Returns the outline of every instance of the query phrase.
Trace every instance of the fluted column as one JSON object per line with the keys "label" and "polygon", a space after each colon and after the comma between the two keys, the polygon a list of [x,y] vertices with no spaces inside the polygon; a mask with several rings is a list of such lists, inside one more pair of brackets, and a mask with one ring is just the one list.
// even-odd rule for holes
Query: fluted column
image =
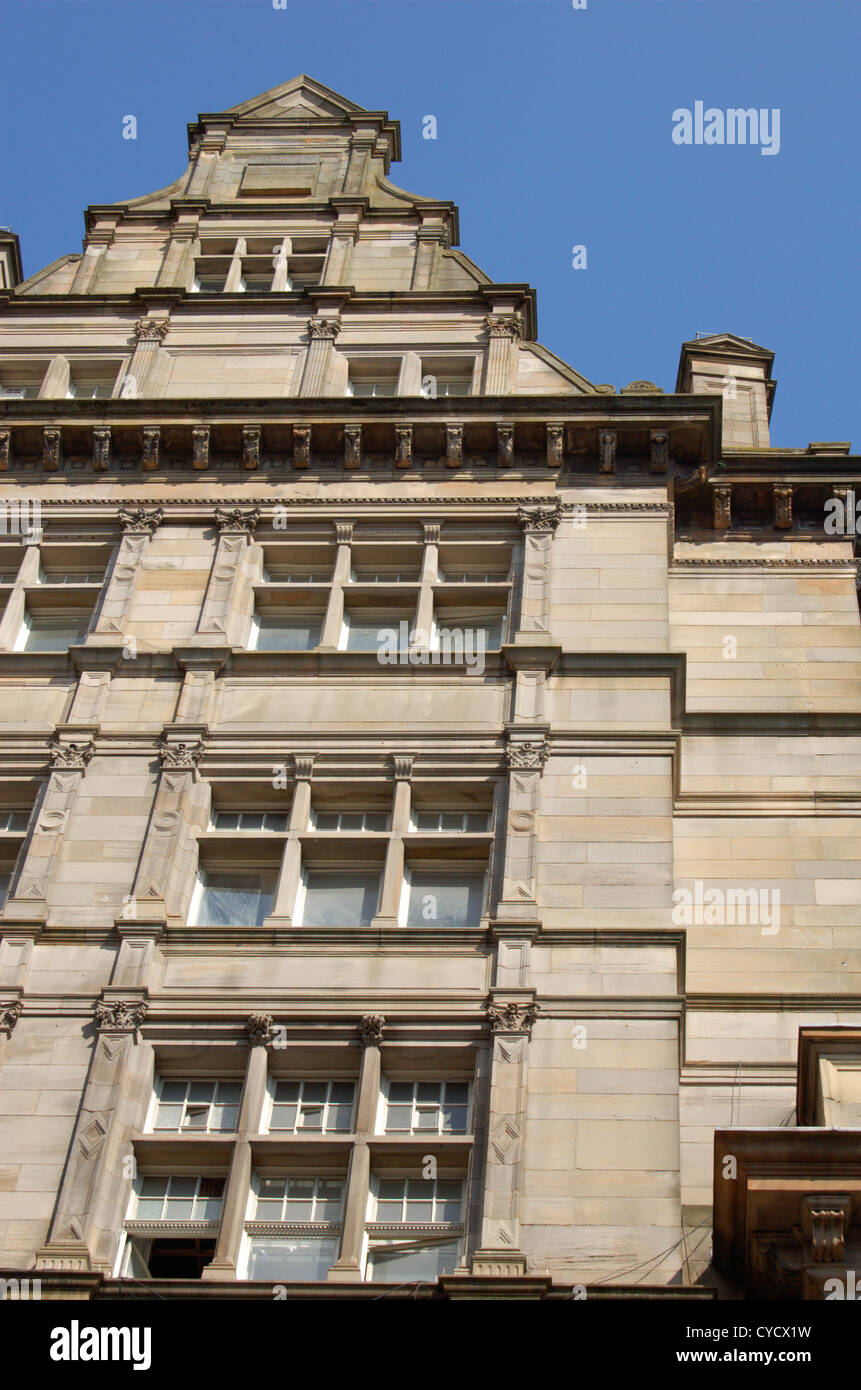
{"label": "fluted column", "polygon": [[[208,583],[196,631],[191,640],[192,645],[233,645],[238,638],[238,628],[249,618],[250,588],[248,584],[242,585],[242,559],[250,543],[260,515],[259,508],[248,510],[215,508],[215,519],[218,538]],[[245,612],[241,607],[243,586],[249,599]]]}
{"label": "fluted column", "polygon": [[308,320],[309,341],[299,395],[306,397],[318,397],[325,394],[329,363],[335,340],[340,330],[339,320],[314,317]]}
{"label": "fluted column", "polygon": [[120,508],[119,517],[124,529],[121,543],[115,556],[102,601],[95,630],[87,635],[87,646],[109,645],[116,646],[118,637],[123,639],[126,620],[134,589],[138,569],[146,554],[149,542],[164,516],[161,509],[134,509]]}
{"label": "fluted column", "polygon": [[492,396],[506,395],[510,393],[512,357],[514,343],[519,339],[522,325],[520,315],[510,315],[492,314],[486,317],[488,336],[484,394]]}

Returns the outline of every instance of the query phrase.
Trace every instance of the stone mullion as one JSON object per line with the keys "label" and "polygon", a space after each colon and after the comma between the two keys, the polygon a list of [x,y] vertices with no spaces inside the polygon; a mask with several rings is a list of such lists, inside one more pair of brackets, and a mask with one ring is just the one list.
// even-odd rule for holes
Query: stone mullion
{"label": "stone mullion", "polygon": [[135,584],[138,569],[145,556],[149,541],[163,518],[163,512],[159,509],[149,511],[142,509],[120,509],[119,518],[124,525],[124,531],[105,590],[95,631],[88,634],[87,645],[116,645],[116,637],[122,635]]}
{"label": "stone mullion", "polygon": [[328,651],[338,651],[344,614],[344,587],[349,585],[352,569],[352,543],[354,522],[336,523],[337,550],[332,582],[330,587],[326,611],[320,639],[320,649]]}
{"label": "stone mullion", "polygon": [[[72,742],[65,739],[58,740],[52,747],[52,770],[44,791],[31,836],[27,845],[14,893],[7,901],[3,916],[12,919],[32,920],[44,916],[48,891],[62,843],[63,832],[89,762],[96,749],[91,736],[84,741]],[[81,730],[82,735],[93,731]]]}
{"label": "stone mullion", "polygon": [[302,871],[302,836],[308,832],[312,808],[311,783],[314,755],[295,757],[294,787],[287,833],[273,907],[268,922],[291,924]]}
{"label": "stone mullion", "polygon": [[367,1016],[362,1020],[360,1031],[363,1047],[358,1086],[356,1113],[355,1140],[351,1153],[346,1185],[340,1256],[329,1272],[328,1279],[333,1282],[357,1282],[361,1276],[361,1262],[370,1186],[370,1151],[369,1142],[375,1131],[381,1079],[381,1050],[384,1019],[380,1016]]}
{"label": "stone mullion", "polygon": [[0,624],[0,650],[10,651],[14,648],[26,613],[26,586],[36,584],[38,580],[40,565],[39,537],[34,536],[25,540],[23,553],[16,578],[5,607]]}
{"label": "stone mullion", "polygon": [[523,1275],[526,1271],[526,1257],[520,1250],[520,1199],[522,1156],[526,1109],[529,1041],[537,1009],[528,992],[520,991],[515,998],[495,993],[488,1012],[493,1035],[493,1042],[480,1248],[473,1257],[472,1272],[476,1275]]}
{"label": "stone mullion", "polygon": [[387,843],[379,910],[372,925],[378,926],[385,925],[396,926],[404,878],[405,860],[404,835],[409,831],[411,808],[411,778],[413,763],[412,757],[395,757],[395,792],[392,815],[392,830]]}
{"label": "stone mullion", "polygon": [[241,596],[242,566],[243,555],[247,550],[259,517],[259,509],[226,511],[216,508],[216,520],[219,536],[193,644],[197,644],[201,639],[212,644],[231,644],[232,631],[241,617],[238,601]]}
{"label": "stone mullion", "polygon": [[247,1026],[251,1045],[248,1058],[239,1116],[237,1138],[234,1144],[224,1191],[221,1219],[215,1253],[211,1262],[202,1272],[202,1280],[214,1280],[235,1277],[239,1258],[253,1172],[252,1137],[260,1133],[268,1076],[268,1047],[273,1037],[272,1017],[268,1015],[252,1015]]}
{"label": "stone mullion", "polygon": [[134,1084],[134,1072],[145,1069],[147,1060],[141,1056],[137,1035],[148,1008],[143,998],[116,999],[107,992],[95,1008],[98,1032],[58,1198],[45,1245],[37,1251],[36,1269],[97,1269],[110,1274],[110,1257],[116,1236],[115,1223],[118,1213],[107,1211],[101,1192],[112,1183],[118,1195],[123,1191],[121,1153],[125,1136],[119,1111],[129,1109],[123,1103],[124,1094],[136,1092],[139,1099],[143,1088]]}
{"label": "stone mullion", "polygon": [[424,523],[424,545],[421,581],[415,624],[416,632],[427,634],[426,641],[429,646],[434,614],[434,586],[439,580],[439,545],[441,530],[440,524]]}
{"label": "stone mullion", "polygon": [[181,742],[172,740],[162,745],[160,775],[137,872],[131,893],[136,916],[152,921],[164,921],[173,906],[170,879],[180,846],[180,832],[188,802],[188,794],[196,776],[196,765],[204,750],[200,741]]}
{"label": "stone mullion", "polygon": [[309,341],[299,395],[306,397],[318,397],[324,395],[330,359],[335,340],[340,328],[339,321],[320,318],[308,319]]}

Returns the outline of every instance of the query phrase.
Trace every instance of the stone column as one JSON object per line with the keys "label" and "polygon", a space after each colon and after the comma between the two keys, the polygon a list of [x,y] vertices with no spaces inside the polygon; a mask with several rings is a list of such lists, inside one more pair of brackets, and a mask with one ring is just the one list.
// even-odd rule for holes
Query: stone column
{"label": "stone column", "polygon": [[330,359],[336,337],[340,329],[340,320],[313,317],[308,320],[309,342],[299,394],[305,397],[317,397],[324,396]]}
{"label": "stone column", "polygon": [[287,836],[283,851],[281,868],[272,911],[265,925],[292,926],[296,898],[301,878],[301,836],[308,831],[312,806],[311,783],[315,754],[294,757],[294,785]]}
{"label": "stone column", "polygon": [[86,646],[108,645],[116,646],[118,637],[123,637],[126,618],[133,594],[137,571],[146,553],[149,541],[163,518],[162,509],[132,509],[120,508],[119,519],[123,525],[123,536],[114,560],[101,603],[99,617],[94,631],[89,633],[86,639]]}
{"label": "stone column", "polygon": [[562,518],[561,508],[558,504],[554,507],[519,507],[518,518],[524,534],[524,546],[520,602],[519,627],[513,638],[514,642],[533,644],[537,636],[546,639],[549,635],[549,601],[550,567],[553,538]]}
{"label": "stone column", "polygon": [[403,886],[405,858],[404,837],[409,832],[411,799],[411,778],[414,761],[413,755],[394,757],[395,792],[392,817],[392,829],[388,840],[379,911],[373,922],[373,926],[397,926],[400,901]]}
{"label": "stone column", "polygon": [[339,644],[344,614],[344,587],[350,584],[352,565],[352,543],[354,528],[354,522],[335,522],[337,549],[333,576],[320,642],[320,649],[326,651],[337,651]]}
{"label": "stone column", "polygon": [[509,395],[511,388],[511,370],[514,345],[521,337],[522,321],[519,314],[510,315],[492,314],[486,317],[488,342],[485,372],[484,394],[491,396]]}
{"label": "stone column", "polygon": [[362,1018],[359,1028],[360,1041],[363,1048],[358,1087],[355,1141],[351,1154],[346,1186],[342,1237],[339,1257],[329,1272],[328,1281],[353,1283],[361,1280],[361,1257],[370,1183],[370,1140],[374,1134],[381,1079],[381,1052],[385,1019],[380,1015],[369,1015]]}
{"label": "stone column", "polygon": [[422,523],[424,535],[424,546],[420,588],[415,625],[416,633],[426,634],[425,643],[417,642],[416,646],[429,645],[434,613],[434,593],[433,586],[439,579],[439,547],[441,532],[441,525],[437,523]]}
{"label": "stone column", "polygon": [[157,360],[160,347],[170,328],[170,320],[166,317],[144,317],[135,322],[135,344],[130,363],[122,384],[120,393],[123,398],[138,398],[147,396],[150,377]]}
{"label": "stone column", "polygon": [[531,730],[531,737],[510,736],[507,752],[509,781],[502,896],[497,906],[496,921],[499,931],[504,933],[506,923],[538,923],[538,911],[536,899],[536,874],[539,786],[543,768],[549,755],[549,746],[542,736]]}
{"label": "stone column", "polygon": [[[98,1031],[91,1058],[89,1071],[56,1206],[45,1245],[37,1251],[36,1269],[97,1269],[110,1274],[110,1257],[98,1235],[105,1230],[107,1216],[99,1189],[120,1183],[118,1106],[132,1055],[137,1049],[138,1031],[147,1013],[147,1001],[141,996],[118,997],[114,991],[106,990],[96,1006],[95,1020]],[[108,1239],[117,1236],[107,1228]]]}
{"label": "stone column", "polygon": [[56,861],[60,852],[64,830],[87,767],[95,752],[94,735],[98,733],[98,728],[66,725],[51,746],[51,771],[24,856],[14,893],[7,900],[2,916],[11,920],[31,921],[45,919],[47,897]]}
{"label": "stone column", "polygon": [[212,645],[216,644],[233,645],[238,639],[238,628],[249,616],[249,602],[242,608],[242,599],[250,594],[249,584],[242,584],[242,560],[251,540],[260,515],[259,508],[248,510],[215,508],[215,523],[219,534],[209,579],[195,635],[191,639],[193,645],[202,644]]}
{"label": "stone column", "polygon": [[[130,896],[130,919],[148,922],[165,922],[169,913],[176,913],[181,905],[172,891],[175,866],[182,847],[181,832],[187,816],[189,792],[197,776],[197,766],[205,747],[200,738],[185,741],[174,734],[165,737],[160,749],[160,773],[140,860]],[[187,847],[189,877],[192,871],[193,846],[190,842]],[[183,883],[187,876],[182,874]]]}
{"label": "stone column", "polygon": [[520,1251],[520,1196],[524,1124],[526,1111],[528,1046],[537,1012],[532,991],[495,992],[487,1012],[493,1039],[493,1046],[481,1242],[481,1247],[473,1257],[471,1272],[475,1275],[511,1277],[526,1274],[526,1256]]}
{"label": "stone column", "polygon": [[253,1167],[251,1140],[260,1130],[268,1077],[268,1049],[275,1036],[272,1016],[268,1014],[251,1014],[246,1026],[250,1047],[238,1122],[238,1132],[225,1185],[219,1234],[213,1260],[202,1270],[202,1280],[235,1279],[248,1206]]}

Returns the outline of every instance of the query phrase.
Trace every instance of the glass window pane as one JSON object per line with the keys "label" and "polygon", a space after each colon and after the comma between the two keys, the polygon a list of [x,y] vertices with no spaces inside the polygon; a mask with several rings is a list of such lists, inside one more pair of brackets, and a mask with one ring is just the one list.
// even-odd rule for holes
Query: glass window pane
{"label": "glass window pane", "polygon": [[237,1105],[227,1105],[215,1104],[211,1109],[210,1129],[225,1132],[233,1132],[236,1128],[238,1109]]}
{"label": "glass window pane", "polygon": [[454,1104],[465,1105],[468,1103],[469,1093],[469,1084],[465,1083],[447,1082],[445,1092],[446,1101]]}
{"label": "glass window pane", "polygon": [[320,620],[259,617],[256,639],[256,650],[311,650],[319,644]]}
{"label": "glass window pane", "polygon": [[411,927],[432,924],[446,926],[474,926],[479,923],[483,904],[484,875],[453,873],[445,875],[412,872],[407,922]]}
{"label": "glass window pane", "polygon": [[275,1095],[278,1102],[291,1102],[298,1101],[300,1092],[300,1083],[292,1081],[278,1081],[276,1085]]}
{"label": "glass window pane", "polygon": [[193,1082],[189,1085],[188,1096],[189,1102],[209,1102],[213,1099],[215,1090],[215,1084],[211,1082]]}
{"label": "glass window pane", "polygon": [[170,1220],[193,1220],[194,1208],[194,1202],[192,1198],[174,1198],[169,1195],[166,1206],[166,1218]]}
{"label": "glass window pane", "polygon": [[345,1132],[350,1130],[352,1118],[352,1103],[330,1105],[328,1113],[327,1128],[331,1130]]}
{"label": "glass window pane", "polygon": [[223,1103],[238,1104],[241,1094],[242,1085],[238,1082],[220,1082],[217,1088],[217,1097],[219,1101]]}
{"label": "glass window pane", "polygon": [[442,1274],[452,1272],[458,1264],[459,1246],[457,1242],[452,1242],[399,1252],[396,1246],[388,1249],[372,1248],[370,1255],[371,1277],[373,1282],[382,1282],[400,1284],[415,1281],[433,1282]]}
{"label": "glass window pane", "polygon": [[182,1105],[169,1105],[159,1104],[157,1112],[154,1129],[159,1130],[179,1130],[182,1115]]}
{"label": "glass window pane", "polygon": [[307,877],[303,924],[311,926],[368,926],[376,910],[379,886],[379,874],[355,873],[334,874],[310,871]]}
{"label": "glass window pane", "polygon": [[271,1130],[287,1130],[292,1131],[295,1127],[298,1110],[297,1104],[285,1105],[275,1103],[273,1108],[270,1126]]}
{"label": "glass window pane", "polygon": [[339,825],[339,818],[337,812],[318,812],[316,816],[316,827],[321,830],[329,831],[338,829]]}
{"label": "glass window pane", "polygon": [[184,1130],[206,1130],[209,1117],[209,1106],[195,1106],[189,1105],[186,1111],[182,1126]]}
{"label": "glass window pane", "polygon": [[288,823],[288,818],[286,814],[276,813],[267,813],[265,817],[265,826],[268,830],[280,832],[286,831]]}
{"label": "glass window pane", "polygon": [[304,1086],[302,1099],[304,1103],[308,1102],[313,1103],[321,1103],[325,1102],[328,1096],[328,1082],[306,1082]]}
{"label": "glass window pane", "polygon": [[420,1082],[417,1086],[416,1101],[420,1104],[426,1104],[432,1102],[438,1103],[441,1095],[441,1083]]}
{"label": "glass window pane", "polygon": [[301,1109],[299,1128],[305,1130],[309,1129],[314,1130],[321,1130],[323,1126],[323,1120],[324,1106],[305,1105],[304,1102]]}
{"label": "glass window pane", "polygon": [[442,1128],[444,1132],[453,1133],[465,1133],[467,1122],[467,1106],[450,1105],[446,1102],[442,1112]]}
{"label": "glass window pane", "polygon": [[396,1082],[392,1081],[389,1085],[388,1095],[390,1103],[399,1103],[412,1102],[414,1088],[412,1082]]}
{"label": "glass window pane", "polygon": [[352,1105],[354,1094],[354,1082],[333,1082],[331,1086],[331,1101],[335,1103]]}
{"label": "glass window pane", "polygon": [[412,1115],[412,1106],[390,1105],[387,1111],[386,1130],[391,1132],[398,1131],[407,1132],[411,1129]]}
{"label": "glass window pane", "polygon": [[418,1130],[437,1132],[439,1121],[439,1111],[437,1107],[421,1107],[417,1113],[416,1126]]}
{"label": "glass window pane", "polygon": [[365,817],[365,829],[373,831],[385,831],[388,823],[388,815],[384,812],[379,813],[367,813]]}
{"label": "glass window pane", "polygon": [[288,1280],[298,1282],[323,1280],[334,1262],[337,1250],[337,1239],[304,1238],[300,1239],[256,1239],[251,1242],[248,1276],[249,1280]]}
{"label": "glass window pane", "polygon": [[440,825],[442,830],[463,830],[463,813],[443,812],[440,818]]}
{"label": "glass window pane", "polygon": [[168,1198],[191,1196],[195,1195],[197,1188],[197,1179],[193,1177],[171,1177],[168,1186]]}
{"label": "glass window pane", "polygon": [[243,812],[241,818],[241,827],[245,830],[258,830],[262,829],[264,820],[263,813],[249,812]]}
{"label": "glass window pane", "polygon": [[377,1203],[376,1216],[376,1220],[381,1223],[398,1223],[402,1221],[402,1204],[400,1200],[396,1201],[391,1201],[379,1199]]}
{"label": "glass window pane", "polygon": [[239,822],[239,813],[218,812],[215,817],[215,829],[233,830],[238,828]]}
{"label": "glass window pane", "polygon": [[416,828],[422,830],[428,830],[432,831],[439,828],[439,814],[434,812],[418,812],[415,817]]}
{"label": "glass window pane", "polygon": [[135,1218],[139,1220],[156,1220],[161,1219],[163,1203],[163,1199],[159,1197],[148,1198],[140,1197],[136,1205]]}
{"label": "glass window pane", "polygon": [[361,830],[363,827],[363,817],[361,813],[356,813],[342,812],[339,818],[340,822],[340,828],[343,830]]}
{"label": "glass window pane", "polygon": [[205,872],[196,921],[202,925],[221,925],[254,926],[261,925],[271,909],[274,896],[275,873],[260,874],[216,873]]}

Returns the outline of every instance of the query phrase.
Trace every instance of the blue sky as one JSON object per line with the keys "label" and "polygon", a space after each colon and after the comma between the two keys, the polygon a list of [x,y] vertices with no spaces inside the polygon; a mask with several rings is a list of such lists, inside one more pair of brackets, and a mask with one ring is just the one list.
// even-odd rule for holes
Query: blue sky
{"label": "blue sky", "polygon": [[[3,139],[0,222],[20,233],[26,274],[81,245],[84,205],[132,198],[173,181],[186,164],[186,124],[201,112],[222,110],[304,71],[365,107],[388,110],[402,125],[404,159],[391,178],[412,192],[452,199],[460,206],[461,248],[498,281],[529,281],[538,291],[539,339],[591,380],[620,386],[645,377],[672,391],[681,341],[700,332],[730,331],[774,349],[777,386],[771,442],[801,448],[811,439],[851,439],[861,453],[858,359],[859,83],[861,4],[856,0],[588,0],[585,11],[564,0],[291,0],[282,11],[267,0],[0,0],[4,75],[0,99]],[[672,113],[702,100],[706,107],[780,109],[780,153],[767,157],[757,146],[674,145]],[[137,116],[138,140],[122,139],[123,116]],[[572,246],[587,247],[588,269],[572,269]],[[422,139],[424,116],[437,117],[438,139]]]}

